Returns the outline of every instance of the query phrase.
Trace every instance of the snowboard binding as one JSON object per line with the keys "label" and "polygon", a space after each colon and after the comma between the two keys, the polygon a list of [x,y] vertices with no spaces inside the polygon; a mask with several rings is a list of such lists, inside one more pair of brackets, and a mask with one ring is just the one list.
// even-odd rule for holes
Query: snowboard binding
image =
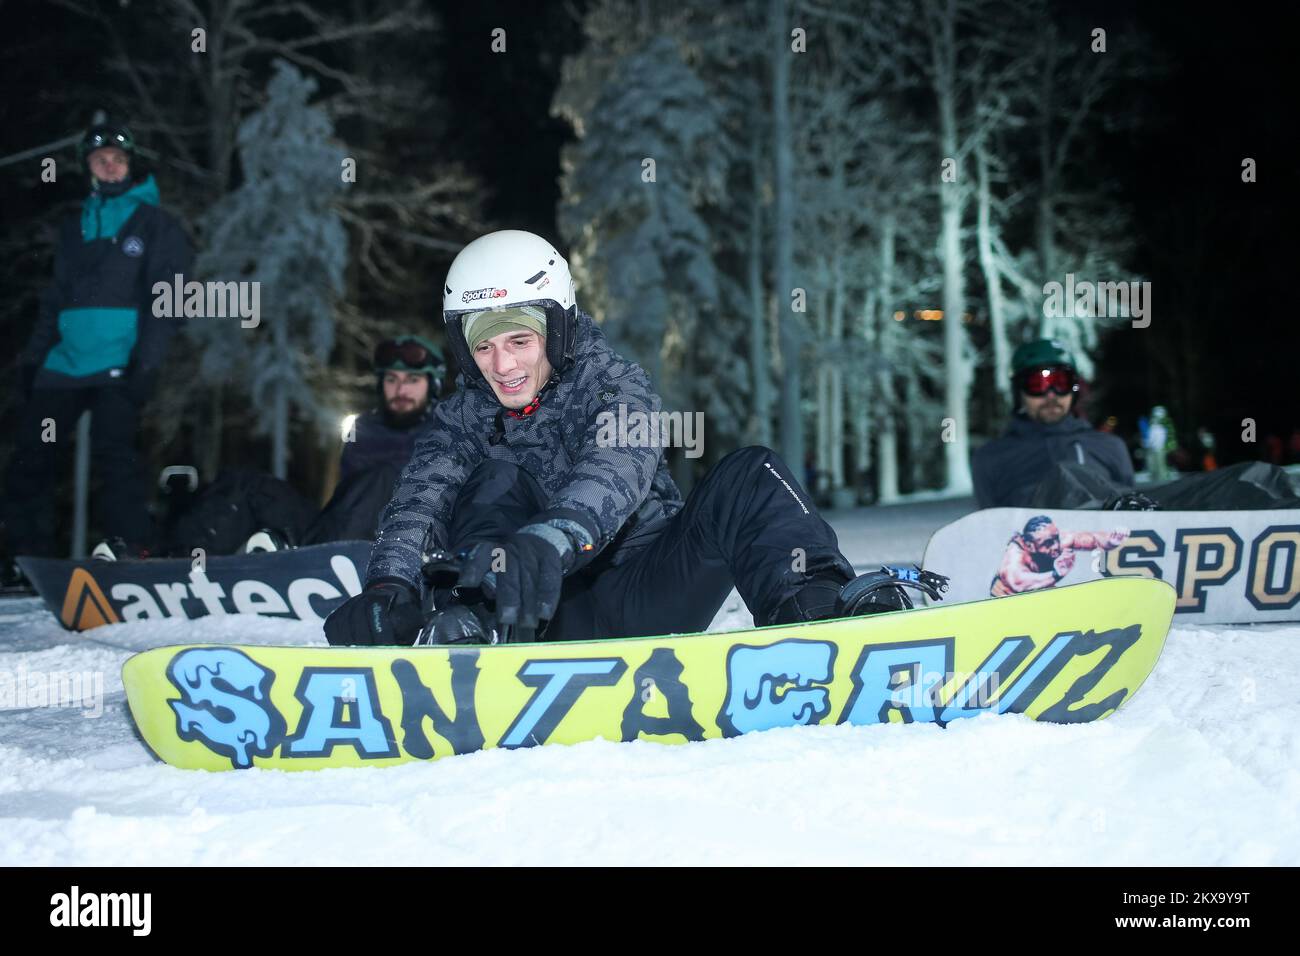
{"label": "snowboard binding", "polygon": [[1161,506],[1147,495],[1136,491],[1122,493],[1111,497],[1102,504],[1102,510],[1133,511],[1154,511],[1161,510]]}
{"label": "snowboard binding", "polygon": [[844,586],[836,603],[835,616],[844,617],[913,609],[914,605],[906,590],[910,589],[921,592],[932,601],[942,601],[942,593],[949,588],[949,577],[917,567],[910,568],[883,564],[879,570],[862,574]]}
{"label": "snowboard binding", "polygon": [[415,646],[473,645],[535,642],[542,629],[501,623],[497,620],[491,598],[478,588],[463,588],[456,585],[465,556],[463,552],[455,554],[446,551],[422,549],[422,572],[425,588],[424,624],[415,640]]}

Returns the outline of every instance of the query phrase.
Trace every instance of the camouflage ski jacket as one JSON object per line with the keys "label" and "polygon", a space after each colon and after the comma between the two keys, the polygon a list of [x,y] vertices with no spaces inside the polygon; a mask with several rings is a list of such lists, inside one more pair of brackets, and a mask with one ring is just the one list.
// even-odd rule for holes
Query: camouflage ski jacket
{"label": "camouflage ski jacket", "polygon": [[550,497],[548,511],[559,511],[582,525],[596,545],[579,564],[616,565],[651,542],[682,505],[682,497],[668,471],[662,449],[656,442],[642,447],[607,440],[609,415],[617,422],[622,404],[625,415],[658,413],[662,404],[643,369],[615,353],[591,318],[580,311],[574,365],[551,380],[536,411],[523,418],[508,416],[486,382],[460,373],[457,390],[435,407],[433,426],[421,437],[382,517],[368,567],[367,580],[400,579],[420,589],[420,548],[430,527],[434,547],[448,548],[447,532],[458,490],[478,464],[488,458],[515,463],[533,476]]}

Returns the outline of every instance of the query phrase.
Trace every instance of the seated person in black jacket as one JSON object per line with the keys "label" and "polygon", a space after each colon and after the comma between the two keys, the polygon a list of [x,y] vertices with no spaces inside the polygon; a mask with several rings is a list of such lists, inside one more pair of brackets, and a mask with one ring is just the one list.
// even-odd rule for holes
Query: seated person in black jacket
{"label": "seated person in black jacket", "polygon": [[1040,339],[1020,346],[1012,357],[1012,376],[1019,404],[1004,434],[980,448],[971,457],[976,498],[980,508],[1030,506],[1072,506],[1068,501],[1044,501],[1036,492],[1045,481],[1056,481],[1063,465],[1071,475],[1112,492],[1133,489],[1134,473],[1126,446],[1117,436],[1097,430],[1074,413],[1080,382],[1073,357],[1055,340]]}
{"label": "seated person in black jacket", "polygon": [[377,528],[379,516],[390,500],[398,478],[412,455],[416,442],[431,425],[445,367],[441,352],[429,341],[418,336],[408,335],[380,343],[375,352],[374,362],[380,406],[358,417],[345,441],[339,483],[329,503],[302,536],[302,544],[347,540],[371,540]]}
{"label": "seated person in black jacket", "polygon": [[212,554],[279,550],[290,546],[372,539],[398,479],[411,456],[417,441],[430,428],[445,365],[437,347],[419,336],[404,336],[380,343],[375,352],[376,388],[380,406],[356,418],[344,440],[340,480],[330,500],[318,514],[314,504],[283,480],[251,469],[228,469],[198,495],[176,508],[176,516],[169,523],[166,553],[186,557],[199,547]]}

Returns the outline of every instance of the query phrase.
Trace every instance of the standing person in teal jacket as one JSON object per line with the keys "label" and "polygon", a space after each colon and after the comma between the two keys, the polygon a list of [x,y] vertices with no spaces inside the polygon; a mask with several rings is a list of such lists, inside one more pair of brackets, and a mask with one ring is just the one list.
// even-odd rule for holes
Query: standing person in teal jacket
{"label": "standing person in teal jacket", "polygon": [[153,315],[153,285],[189,273],[193,260],[192,245],[178,219],[160,209],[156,180],[139,167],[132,135],[124,126],[103,123],[86,131],[77,151],[90,177],[91,191],[78,216],[70,216],[61,226],[55,249],[54,280],[42,298],[38,322],[18,364],[21,412],[3,498],[6,546],[10,554],[54,555],[65,550],[56,539],[54,491],[64,473],[77,419],[86,408],[92,412],[92,476],[101,486],[96,498],[99,520],[119,557],[146,554],[151,538],[144,476],[136,445],[140,409],[150,396],[177,320]]}

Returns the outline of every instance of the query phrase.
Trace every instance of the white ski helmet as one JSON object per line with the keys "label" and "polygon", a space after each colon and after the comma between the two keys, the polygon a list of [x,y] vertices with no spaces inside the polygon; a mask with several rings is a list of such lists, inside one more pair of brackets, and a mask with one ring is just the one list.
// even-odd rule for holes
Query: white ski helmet
{"label": "white ski helmet", "polygon": [[463,317],[471,313],[529,305],[542,307],[546,314],[546,354],[551,366],[560,373],[572,363],[576,334],[576,306],[572,278],[566,261],[550,242],[532,233],[516,230],[502,230],[485,235],[469,243],[458,253],[449,270],[444,285],[443,313],[448,343],[467,377],[482,377],[470,354],[463,330]]}

